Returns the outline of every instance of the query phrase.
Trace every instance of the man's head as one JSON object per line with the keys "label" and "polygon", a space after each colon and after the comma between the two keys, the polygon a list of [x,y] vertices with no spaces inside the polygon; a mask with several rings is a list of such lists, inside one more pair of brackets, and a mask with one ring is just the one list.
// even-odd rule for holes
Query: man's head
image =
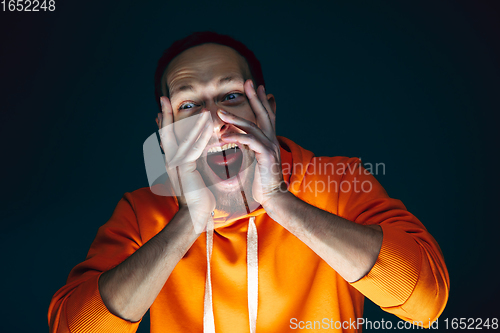
{"label": "man's head", "polygon": [[[256,124],[256,117],[245,94],[244,84],[248,80],[252,80],[255,87],[264,83],[260,64],[253,54],[243,46],[245,55],[251,54],[252,67],[242,54],[226,44],[236,45],[241,50],[242,44],[229,37],[211,33],[194,33],[196,42],[189,41],[189,37],[184,39],[182,43],[176,42],[164,54],[155,75],[155,83],[157,83],[157,95],[169,97],[175,122],[206,111],[210,112],[214,123],[214,133],[245,133],[241,129],[223,122],[217,114],[217,110],[223,109]],[[208,155],[197,160],[197,169],[201,174],[206,185],[210,187],[217,201],[217,209],[235,213],[231,208],[242,206],[239,183],[233,176],[238,174],[248,199],[252,198],[251,192],[254,174],[254,153],[245,146],[227,150],[222,157],[222,152]],[[174,124],[174,130],[178,140],[186,135],[189,129]],[[213,139],[207,146],[207,151],[212,147],[220,147],[221,143]],[[275,110],[274,97],[269,93],[268,99]],[[227,165],[220,166],[224,156],[227,160]],[[233,180],[226,180],[228,171]],[[225,44],[219,44],[220,39]]]}
{"label": "man's head", "polygon": [[[170,97],[170,92],[167,87],[162,87],[162,79],[168,66],[173,59],[183,52],[196,46],[209,43],[213,43],[229,47],[236,51],[245,59],[256,87],[260,85],[265,85],[264,77],[262,72],[261,65],[259,61],[251,50],[249,49],[242,43],[229,36],[207,31],[202,32],[195,32],[182,39],[176,41],[168,48],[164,52],[158,62],[154,77],[155,95],[159,107],[161,111],[159,100],[160,96],[165,96]],[[164,88],[166,88],[167,92],[164,92]]]}

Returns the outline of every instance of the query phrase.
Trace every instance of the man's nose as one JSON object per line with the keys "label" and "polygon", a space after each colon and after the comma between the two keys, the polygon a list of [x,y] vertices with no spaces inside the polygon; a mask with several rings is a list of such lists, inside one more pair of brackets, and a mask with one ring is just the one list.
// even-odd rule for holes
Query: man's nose
{"label": "man's nose", "polygon": [[221,108],[216,105],[207,106],[209,105],[207,105],[202,111],[210,112],[214,127],[214,131],[215,133],[219,133],[223,132],[227,129],[228,125],[228,124],[222,121],[217,112],[217,111]]}

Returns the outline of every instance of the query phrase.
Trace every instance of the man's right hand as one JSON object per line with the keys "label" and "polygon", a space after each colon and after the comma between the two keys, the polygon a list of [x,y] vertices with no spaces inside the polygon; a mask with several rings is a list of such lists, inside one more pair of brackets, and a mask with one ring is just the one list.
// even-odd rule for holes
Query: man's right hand
{"label": "man's right hand", "polygon": [[189,211],[196,233],[200,233],[206,230],[207,222],[216,205],[216,201],[214,196],[211,191],[207,188],[200,174],[196,168],[196,161],[201,156],[209,141],[213,133],[213,129],[209,112],[203,112],[199,115],[195,116],[197,119],[189,133],[184,137],[179,139],[179,145],[174,131],[172,106],[170,100],[164,96],[159,99],[162,106],[162,113],[158,114],[157,122],[160,132],[162,148],[165,153],[166,163],[166,169],[172,186],[176,194],[179,205],[179,210],[186,209]]}

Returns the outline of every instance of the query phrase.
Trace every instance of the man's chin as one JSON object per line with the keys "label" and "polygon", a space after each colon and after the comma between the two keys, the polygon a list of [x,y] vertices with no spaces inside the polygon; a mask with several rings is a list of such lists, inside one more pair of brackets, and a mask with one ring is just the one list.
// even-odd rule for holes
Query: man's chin
{"label": "man's chin", "polygon": [[209,187],[216,199],[216,209],[231,214],[244,215],[251,211],[250,207],[255,206],[255,201],[253,200],[252,189],[253,177],[243,177],[243,172],[236,176],[226,181],[221,181]]}
{"label": "man's chin", "polygon": [[239,174],[229,179],[223,180],[219,178],[214,181],[210,187],[210,188],[214,188],[219,192],[229,193],[233,193],[241,191],[240,187],[240,183],[242,178],[244,179],[244,177],[242,177],[242,172],[239,173]]}
{"label": "man's chin", "polygon": [[252,190],[252,186],[254,178],[254,165],[251,166],[241,171],[236,175],[227,180],[223,180],[218,177],[210,170],[205,170],[213,173],[208,177],[204,171],[202,174],[206,184],[212,184],[208,186],[217,201],[216,208],[218,210],[223,211],[231,215],[246,215],[250,211],[254,210],[258,205],[253,199]]}

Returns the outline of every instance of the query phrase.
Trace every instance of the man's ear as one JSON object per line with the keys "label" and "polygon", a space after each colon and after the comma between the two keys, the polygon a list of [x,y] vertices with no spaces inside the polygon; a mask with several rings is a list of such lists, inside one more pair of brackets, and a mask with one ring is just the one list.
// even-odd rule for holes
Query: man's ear
{"label": "man's ear", "polygon": [[[157,117],[156,118],[156,123],[158,127],[159,131],[161,128],[161,126],[158,115]],[[160,146],[163,153],[164,153],[163,146],[161,140],[160,141]],[[157,114],[159,115],[160,113]]]}
{"label": "man's ear", "polygon": [[155,120],[159,130],[161,128],[160,125],[159,119],[158,115],[160,114],[158,114]]}
{"label": "man's ear", "polygon": [[275,113],[276,115],[276,103],[275,98],[273,94],[267,94],[267,96],[266,96],[269,103],[274,114]]}

